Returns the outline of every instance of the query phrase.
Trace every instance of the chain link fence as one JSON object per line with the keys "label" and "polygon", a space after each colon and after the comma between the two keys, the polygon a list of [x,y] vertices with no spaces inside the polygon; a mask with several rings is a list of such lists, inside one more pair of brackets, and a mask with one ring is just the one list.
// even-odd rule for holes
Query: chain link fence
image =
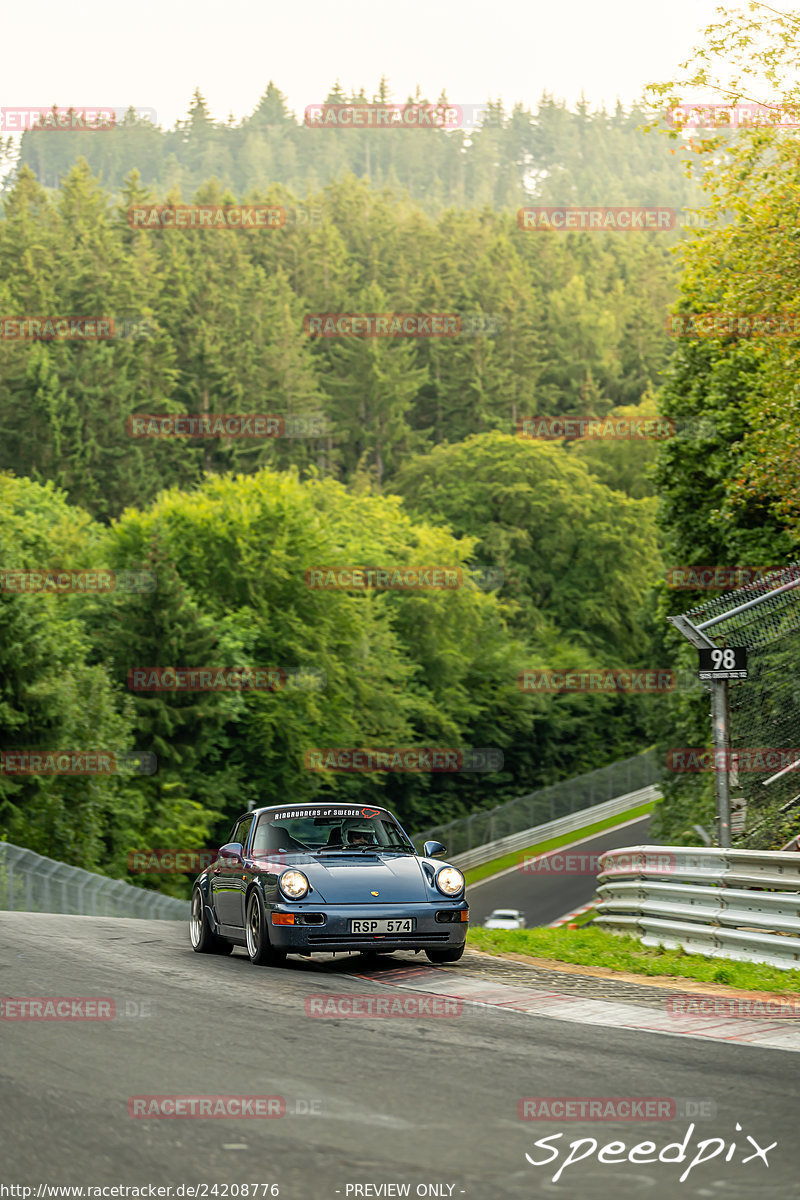
{"label": "chain link fence", "polygon": [[461,854],[485,844],[649,786],[658,782],[660,776],[655,749],[643,753],[538,790],[491,809],[477,812],[446,824],[429,828],[412,836],[419,850],[426,840],[439,840],[445,845],[449,856]]}
{"label": "chain link fence", "polygon": [[140,888],[124,882],[61,863],[3,841],[0,845],[0,910],[56,913],[72,915],[112,917],[136,917],[148,919],[183,920],[189,917],[189,902]]}
{"label": "chain link fence", "polygon": [[[722,767],[729,770],[732,844],[742,848],[782,848],[800,830],[800,563],[793,563],[734,591],[708,601],[684,614],[695,625],[731,613],[703,631],[719,648],[747,647],[747,680],[730,680],[728,686],[730,757]],[[753,602],[742,611],[731,611]]]}

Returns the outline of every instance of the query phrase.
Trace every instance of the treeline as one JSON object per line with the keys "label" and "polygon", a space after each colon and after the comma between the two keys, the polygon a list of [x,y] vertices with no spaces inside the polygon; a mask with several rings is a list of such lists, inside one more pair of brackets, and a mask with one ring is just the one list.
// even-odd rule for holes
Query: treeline
{"label": "treeline", "polygon": [[[541,204],[666,205],[679,209],[695,203],[696,189],[684,176],[678,160],[659,139],[643,137],[639,131],[649,115],[638,108],[594,111],[584,102],[573,111],[545,95],[535,112],[517,103],[509,113],[499,100],[480,105],[475,97],[438,97],[434,103],[443,115],[451,101],[458,127],[397,129],[309,128],[303,111],[293,113],[281,91],[271,81],[253,113],[239,123],[214,121],[201,94],[196,90],[185,120],[164,131],[144,113],[146,97],[112,128],[95,132],[33,130],[23,134],[18,165],[30,167],[44,186],[55,188],[81,155],[112,191],[119,192],[128,173],[136,168],[145,184],[165,193],[175,188],[189,196],[212,177],[239,196],[280,183],[302,198],[349,174],[406,194],[428,212],[451,207],[509,209],[534,199]],[[375,94],[345,94],[337,84],[327,95],[308,96],[308,104],[385,106],[397,103],[384,79]],[[406,101],[408,108],[429,103],[419,95]]]}
{"label": "treeline", "polygon": [[[767,126],[740,130],[734,139],[725,128],[693,134],[691,171],[706,190],[709,228],[683,249],[678,313],[705,315],[694,326],[705,334],[679,339],[660,394],[661,412],[684,427],[685,433],[661,447],[657,472],[664,556],[668,566],[689,564],[753,568],[784,565],[800,557],[800,410],[797,400],[800,330],[796,299],[798,257],[796,196],[800,180],[796,127]],[[700,77],[732,106],[759,92],[765,71],[774,82],[777,111],[797,112],[798,92],[794,60],[784,27],[795,17],[749,15],[740,21],[719,11],[719,24],[709,28],[685,79],[655,88],[659,96],[693,97]],[[767,613],[760,617],[771,645],[751,652],[750,679],[730,686],[733,748],[796,747],[799,697],[797,612]],[[796,775],[764,788],[766,772],[742,771],[733,793],[747,800],[747,824],[739,845],[779,849],[800,830]],[[677,842],[697,842],[696,823],[715,829],[714,773],[665,777],[666,802],[659,807],[658,833]],[[676,696],[667,706],[659,741],[663,756],[670,747],[711,746],[708,693],[694,695]],[[669,592],[662,584],[654,629],[662,640],[664,658],[696,671],[696,652],[665,618],[701,604],[719,592]],[[721,59],[708,49],[725,45],[727,54]]]}
{"label": "treeline", "polygon": [[[431,217],[412,204],[350,177],[311,197],[319,216],[315,224],[251,230],[133,228],[126,217],[132,206],[167,200],[144,187],[134,171],[116,202],[82,162],[71,168],[57,193],[48,193],[25,167],[4,202],[0,231],[0,315],[22,318],[50,314],[111,318],[119,336],[92,342],[5,333],[0,342],[0,468],[59,485],[74,503],[105,522],[129,505],[148,505],[166,484],[192,488],[208,473],[294,467],[360,486],[391,487],[409,456],[489,430],[512,433],[519,417],[542,413],[606,414],[615,406],[638,405],[675,349],[666,329],[666,313],[676,291],[673,257],[659,234],[521,232],[511,214],[453,209]],[[165,439],[131,437],[127,421],[136,413],[210,413],[279,413],[295,419],[322,417],[315,437]],[[464,330],[456,337],[311,337],[304,318],[319,313],[458,313]],[[612,446],[585,455],[606,483],[643,492],[641,472],[621,483]],[[237,198],[210,181],[191,198],[199,203],[231,203]],[[262,200],[291,206],[295,198],[275,187]],[[632,461],[648,458],[640,443]]]}
{"label": "treeline", "polygon": [[[559,447],[488,432],[410,463],[402,489],[415,498],[413,514],[400,498],[347,489],[334,479],[301,481],[292,471],[212,477],[192,492],[171,487],[151,506],[129,509],[109,527],[98,524],[51,485],[0,475],[0,560],[5,571],[105,569],[145,573],[153,589],[57,592],[31,590],[5,574],[0,602],[0,745],[6,755],[27,751],[156,755],[157,773],[69,774],[26,773],[15,758],[0,774],[0,836],[60,860],[125,877],[131,850],[219,845],[235,816],[250,805],[328,797],[386,802],[412,830],[482,808],[540,785],[638,751],[650,736],[654,709],[664,698],[522,692],[517,677],[525,669],[647,664],[646,600],[657,563],[653,499],[631,499],[599,482],[577,456]],[[505,760],[494,772],[337,774],[309,769],[309,750],[341,747],[496,748]],[[318,567],[447,566],[463,571],[462,586],[444,591],[355,591],[311,588],[306,573]],[[161,691],[152,688],[152,670],[178,667],[285,671],[285,685],[272,690]],[[183,894],[184,877],[138,876],[134,881]]]}

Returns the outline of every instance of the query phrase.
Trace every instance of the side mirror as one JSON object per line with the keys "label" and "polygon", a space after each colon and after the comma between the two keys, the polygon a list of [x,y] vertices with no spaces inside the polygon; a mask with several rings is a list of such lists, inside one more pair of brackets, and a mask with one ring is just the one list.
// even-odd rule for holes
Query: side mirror
{"label": "side mirror", "polygon": [[218,853],[219,859],[238,862],[242,862],[243,858],[243,844],[235,842],[229,843],[221,847]]}
{"label": "side mirror", "polygon": [[423,851],[423,856],[429,858],[441,857],[446,854],[446,849],[443,844],[434,840],[424,842]]}

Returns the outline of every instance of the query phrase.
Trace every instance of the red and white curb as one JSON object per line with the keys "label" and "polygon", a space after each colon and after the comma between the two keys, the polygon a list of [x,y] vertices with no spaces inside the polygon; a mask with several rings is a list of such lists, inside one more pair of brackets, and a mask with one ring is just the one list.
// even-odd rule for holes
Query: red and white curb
{"label": "red and white curb", "polygon": [[550,924],[547,928],[557,928],[574,921],[583,914],[596,908],[598,903],[592,902],[577,908],[571,912],[563,916]]}
{"label": "red and white curb", "polygon": [[[516,985],[495,983],[489,985],[479,977],[442,972],[434,968],[412,967],[395,972],[359,973],[359,977],[389,988],[416,990],[487,1006],[570,1022],[718,1041],[800,1052],[800,1022],[787,1019],[756,1019],[744,1017],[712,1017],[666,1011],[666,1001],[671,992],[664,988],[665,1012],[631,1004],[592,999]],[[675,994],[686,996],[676,985]]]}

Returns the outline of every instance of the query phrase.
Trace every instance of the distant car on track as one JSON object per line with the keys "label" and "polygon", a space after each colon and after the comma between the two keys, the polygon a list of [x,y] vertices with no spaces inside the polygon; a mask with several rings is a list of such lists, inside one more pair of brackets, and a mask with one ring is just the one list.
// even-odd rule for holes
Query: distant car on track
{"label": "distant car on track", "polygon": [[518,910],[508,909],[495,909],[483,923],[483,928],[490,929],[520,929],[526,927],[526,920],[522,913]]}
{"label": "distant car on track", "polygon": [[392,814],[385,808],[343,803],[276,804],[243,814],[235,823],[229,841],[195,881],[191,904],[190,933],[192,948],[199,953],[229,954],[234,945],[245,946],[252,963],[279,965],[288,953],[363,952],[373,955],[401,949],[423,951],[433,963],[453,963],[463,956],[469,914],[463,873],[437,860],[447,852],[439,842],[426,842],[421,856]]}

